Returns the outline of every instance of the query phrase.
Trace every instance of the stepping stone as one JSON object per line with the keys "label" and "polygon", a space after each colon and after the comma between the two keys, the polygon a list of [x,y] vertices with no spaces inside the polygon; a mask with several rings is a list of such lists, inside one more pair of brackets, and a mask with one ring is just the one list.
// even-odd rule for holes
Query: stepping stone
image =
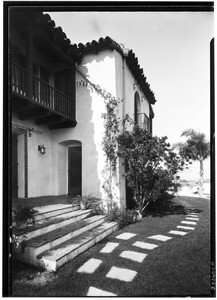
{"label": "stepping stone", "polygon": [[196,225],[197,223],[196,222],[186,221],[181,221],[182,225],[183,224]]}
{"label": "stepping stone", "polygon": [[139,247],[139,248],[151,250],[159,246],[155,244],[147,243],[138,241],[134,243],[133,246]]}
{"label": "stepping stone", "polygon": [[168,233],[172,234],[179,235],[183,236],[187,234],[187,232],[180,231],[172,230]]}
{"label": "stepping stone", "polygon": [[177,228],[185,229],[189,230],[187,229],[191,230],[194,230],[195,228],[194,227],[182,226],[178,225]]}
{"label": "stepping stone", "polygon": [[88,291],[87,296],[97,296],[95,297],[99,296],[97,297],[102,296],[117,296],[117,295],[103,290],[95,288],[96,287],[90,287]]}
{"label": "stepping stone", "polygon": [[147,238],[158,240],[161,241],[166,241],[172,239],[172,237],[170,237],[163,235],[155,235],[153,236]]}
{"label": "stepping stone", "polygon": [[78,269],[77,272],[82,273],[90,273],[88,274],[94,273],[95,270],[99,267],[102,262],[102,261],[97,259],[91,258]]}
{"label": "stepping stone", "polygon": [[130,282],[134,279],[137,274],[137,272],[129,269],[122,268],[118,268],[114,266],[113,266],[105,277],[115,279],[126,282]]}
{"label": "stepping stone", "polygon": [[120,255],[120,257],[125,258],[138,262],[143,262],[143,261],[147,255],[148,254],[138,253],[140,252],[128,251],[123,251]]}
{"label": "stepping stone", "polygon": [[193,220],[198,221],[200,219],[198,218],[190,217],[186,217],[187,220]]}
{"label": "stepping stone", "polygon": [[127,233],[123,233],[115,237],[118,239],[127,240],[128,240],[133,237],[137,235],[136,234],[125,232]]}
{"label": "stepping stone", "polygon": [[194,217],[194,218],[199,216],[197,215],[188,214],[186,217]]}
{"label": "stepping stone", "polygon": [[120,244],[118,243],[108,242],[100,252],[103,253],[110,253]]}

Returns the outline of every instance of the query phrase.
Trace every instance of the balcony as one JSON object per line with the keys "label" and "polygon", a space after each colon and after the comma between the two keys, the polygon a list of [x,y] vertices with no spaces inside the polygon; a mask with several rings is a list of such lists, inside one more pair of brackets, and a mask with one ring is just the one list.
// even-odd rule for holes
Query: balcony
{"label": "balcony", "polygon": [[11,71],[12,110],[12,111],[17,112],[21,120],[34,119],[36,125],[43,125],[47,124],[49,127],[49,129],[54,129],[72,127],[76,127],[75,114],[75,99],[70,98],[70,97],[59,90],[53,87],[46,82],[34,75],[29,76],[29,74],[26,69],[18,65],[13,63]]}
{"label": "balcony", "polygon": [[145,130],[150,133],[151,133],[151,127],[150,120],[146,114],[144,113],[137,113],[135,116],[135,124],[136,124],[141,128]]}

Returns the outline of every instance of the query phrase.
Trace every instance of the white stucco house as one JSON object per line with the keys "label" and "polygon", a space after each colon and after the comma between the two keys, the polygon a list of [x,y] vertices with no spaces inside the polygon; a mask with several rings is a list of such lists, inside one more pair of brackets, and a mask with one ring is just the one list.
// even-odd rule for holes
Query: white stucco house
{"label": "white stucco house", "polygon": [[[124,48],[109,37],[101,38],[86,44],[72,44],[60,27],[56,27],[49,15],[37,11],[25,13],[13,11],[11,15],[9,40],[10,38],[10,76],[9,93],[11,109],[11,146],[12,160],[11,187],[12,198],[26,198],[46,196],[89,194],[105,199],[106,195],[104,189],[106,156],[102,149],[102,139],[105,130],[102,115],[105,111],[105,102],[102,95],[94,87],[99,86],[117,99],[122,99],[117,110],[118,117],[122,120],[127,113],[137,123],[152,133],[152,120],[154,116],[152,106],[156,101],[136,56],[132,50]],[[117,202],[123,208],[126,204],[126,190],[125,181],[122,175],[123,171],[120,162],[118,162],[118,173],[113,191]]]}

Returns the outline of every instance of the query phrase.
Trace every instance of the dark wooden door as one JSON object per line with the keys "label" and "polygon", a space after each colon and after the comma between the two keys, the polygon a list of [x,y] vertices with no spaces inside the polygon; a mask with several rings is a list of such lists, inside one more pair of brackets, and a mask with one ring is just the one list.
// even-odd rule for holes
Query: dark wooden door
{"label": "dark wooden door", "polygon": [[11,169],[12,173],[12,197],[14,198],[18,198],[18,167],[17,150],[17,145],[18,141],[17,136],[16,134],[12,134],[12,171]]}
{"label": "dark wooden door", "polygon": [[81,195],[82,191],[81,189],[82,185],[82,172],[81,168],[82,160],[81,150],[81,146],[77,146],[75,147],[69,147],[68,150],[68,194],[76,196],[77,195]]}

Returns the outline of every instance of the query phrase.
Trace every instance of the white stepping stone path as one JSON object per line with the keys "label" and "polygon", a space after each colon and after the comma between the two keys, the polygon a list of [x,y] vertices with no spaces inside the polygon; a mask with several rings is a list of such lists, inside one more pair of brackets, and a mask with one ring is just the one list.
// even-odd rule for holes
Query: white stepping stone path
{"label": "white stepping stone path", "polygon": [[199,217],[197,216],[199,216],[198,213],[196,213],[188,212],[187,216]]}
{"label": "white stepping stone path", "polygon": [[102,262],[101,260],[97,259],[91,258],[78,269],[77,272],[82,273],[87,273],[89,274],[94,273],[95,270],[99,267]]}
{"label": "white stepping stone path", "polygon": [[190,217],[186,217],[187,220],[193,220],[198,221],[199,219],[200,218]]}
{"label": "white stepping stone path", "polygon": [[138,262],[141,262],[139,263],[143,262],[143,261],[148,254],[141,253],[132,251],[123,251],[120,255],[120,257],[125,258]]}
{"label": "white stepping stone path", "polygon": [[191,214],[187,214],[189,215],[186,215],[186,217],[194,217],[198,218],[198,215]]}
{"label": "white stepping stone path", "polygon": [[137,272],[129,269],[121,268],[120,268],[113,266],[105,277],[115,279],[126,282],[130,282],[133,281],[133,280],[137,274]]}
{"label": "white stepping stone path", "polygon": [[136,234],[125,232],[127,233],[123,233],[115,237],[118,239],[127,240],[128,240],[133,237],[137,235]]}
{"label": "white stepping stone path", "polygon": [[87,296],[97,296],[95,297],[99,296],[97,297],[102,296],[116,296],[118,295],[102,290],[94,287],[90,287],[88,291]]}
{"label": "white stepping stone path", "polygon": [[181,221],[182,225],[183,224],[196,225],[197,223],[196,222],[188,221]]}
{"label": "white stepping stone path", "polygon": [[169,233],[171,234],[184,236],[185,235],[188,233],[186,232],[181,231],[171,230]]}
{"label": "white stepping stone path", "polygon": [[142,242],[138,241],[134,243],[133,246],[139,247],[139,248],[151,250],[157,247],[158,247],[158,245],[144,242]]}
{"label": "white stepping stone path", "polygon": [[108,242],[100,252],[103,253],[110,253],[120,244],[118,243]]}
{"label": "white stepping stone path", "polygon": [[177,228],[179,228],[189,230],[193,230],[196,228],[187,226],[182,226],[178,225]]}
{"label": "white stepping stone path", "polygon": [[172,237],[170,237],[163,235],[156,235],[152,236],[148,237],[148,238],[157,240],[162,241],[166,241],[172,239]]}

